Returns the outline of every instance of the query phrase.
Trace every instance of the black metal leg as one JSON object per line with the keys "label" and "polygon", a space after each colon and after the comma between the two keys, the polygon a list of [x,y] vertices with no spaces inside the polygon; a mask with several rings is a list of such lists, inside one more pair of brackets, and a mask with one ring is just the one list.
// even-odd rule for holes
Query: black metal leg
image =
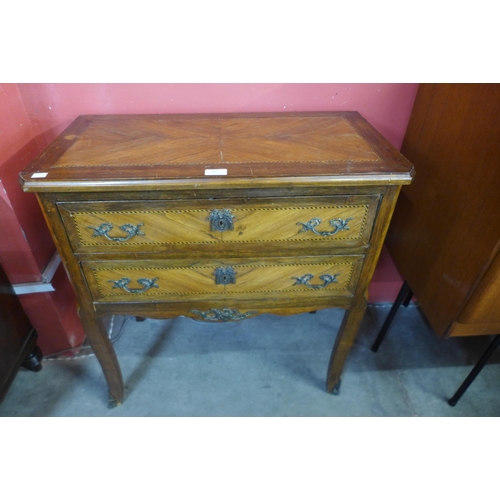
{"label": "black metal leg", "polygon": [[402,286],[394,303],[379,333],[374,343],[371,348],[373,352],[377,352],[401,304],[408,305],[413,295],[413,293],[410,288],[406,281],[405,281]]}
{"label": "black metal leg", "polygon": [[500,343],[500,334],[495,336],[496,337],[476,364],[471,371],[454,395],[448,400],[449,406],[455,406],[459,400],[480,372],[488,360]]}
{"label": "black metal leg", "polygon": [[408,306],[413,296],[413,292],[408,288],[408,292],[404,299],[402,303],[403,306],[406,307]]}

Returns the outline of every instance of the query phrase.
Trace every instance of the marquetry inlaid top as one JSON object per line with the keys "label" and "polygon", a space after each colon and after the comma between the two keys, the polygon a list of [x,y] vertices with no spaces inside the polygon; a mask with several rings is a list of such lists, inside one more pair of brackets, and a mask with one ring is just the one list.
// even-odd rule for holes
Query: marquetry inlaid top
{"label": "marquetry inlaid top", "polygon": [[55,163],[55,167],[78,165],[86,166],[163,165],[220,164],[272,162],[351,162],[382,161],[379,156],[343,116],[310,117],[224,118],[167,118],[154,116],[134,120],[132,129],[129,119],[92,122],[79,138]]}
{"label": "marquetry inlaid top", "polygon": [[332,113],[287,113],[224,115],[112,115],[82,116],[75,120],[21,176],[25,190],[40,191],[54,189],[81,190],[83,185],[107,185],[121,188],[124,180],[131,184],[161,184],[164,179],[203,179],[204,184],[222,175],[226,180],[230,178],[264,179],[290,177],[332,177],[336,180],[360,176],[366,180],[382,175],[385,183],[402,184],[410,182],[412,166],[356,112]]}

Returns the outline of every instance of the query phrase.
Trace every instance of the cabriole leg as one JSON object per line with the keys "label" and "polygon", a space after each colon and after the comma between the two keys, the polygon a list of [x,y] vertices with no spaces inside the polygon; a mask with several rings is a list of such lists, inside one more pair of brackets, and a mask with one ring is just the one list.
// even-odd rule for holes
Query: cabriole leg
{"label": "cabriole leg", "polygon": [[366,310],[367,302],[364,298],[356,303],[351,309],[346,311],[335,342],[328,367],[327,378],[327,391],[336,395],[340,393],[340,378],[343,367],[350,350],[353,345],[363,318]]}
{"label": "cabriole leg", "polygon": [[120,367],[112,344],[108,336],[101,319],[94,314],[90,315],[81,309],[79,313],[83,326],[87,334],[88,339],[101,366],[107,382],[109,390],[109,394],[108,407],[111,408],[122,403],[124,394],[124,385]]}

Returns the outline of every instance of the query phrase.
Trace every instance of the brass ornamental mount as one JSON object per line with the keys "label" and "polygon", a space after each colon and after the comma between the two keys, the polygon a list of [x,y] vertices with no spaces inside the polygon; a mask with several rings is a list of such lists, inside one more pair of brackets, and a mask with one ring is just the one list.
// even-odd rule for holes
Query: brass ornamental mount
{"label": "brass ornamental mount", "polygon": [[309,221],[305,223],[297,222],[297,225],[301,225],[303,226],[299,233],[311,231],[319,236],[332,236],[343,230],[351,230],[347,225],[349,221],[353,220],[353,216],[344,220],[339,218],[330,220],[329,223],[334,229],[333,231],[317,231],[315,227],[322,223],[322,219],[318,218],[314,218]]}
{"label": "brass ornamental mount", "polygon": [[234,230],[234,226],[233,222],[235,218],[232,214],[231,209],[213,209],[207,218],[210,222],[210,231],[217,231],[221,232]]}
{"label": "brass ornamental mount", "polygon": [[107,281],[114,284],[113,289],[117,288],[122,289],[129,293],[137,294],[145,292],[151,288],[160,288],[155,282],[160,278],[155,278],[151,279],[147,278],[141,278],[137,279],[138,283],[144,287],[142,288],[129,288],[128,286],[132,280],[129,278],[125,277],[118,280],[109,280]]}
{"label": "brass ornamental mount", "polygon": [[301,277],[293,277],[296,281],[292,285],[305,285],[309,288],[317,290],[318,289],[322,289],[326,287],[332,283],[337,283],[336,277],[340,275],[340,272],[334,275],[324,274],[319,276],[320,279],[323,280],[323,284],[319,285],[313,285],[308,282],[315,277],[311,274],[307,274]]}
{"label": "brass ornamental mount", "polygon": [[205,312],[197,310],[190,310],[190,313],[196,314],[202,319],[208,321],[219,321],[223,322],[230,321],[237,321],[241,320],[257,315],[259,311],[249,311],[241,314],[238,310],[234,309],[225,308],[221,309],[215,309],[215,308]]}
{"label": "brass ornamental mount", "polygon": [[113,224],[108,222],[99,225],[98,227],[88,226],[88,229],[94,229],[93,237],[104,237],[111,241],[118,242],[124,242],[129,240],[135,236],[146,236],[139,228],[144,225],[144,223],[140,223],[135,226],[131,224],[125,224],[119,227],[123,232],[128,233],[127,236],[111,236],[108,234],[113,228]]}
{"label": "brass ornamental mount", "polygon": [[219,267],[215,269],[214,273],[215,279],[215,283],[218,284],[228,285],[229,284],[236,284],[236,272],[233,268],[229,266],[230,267]]}

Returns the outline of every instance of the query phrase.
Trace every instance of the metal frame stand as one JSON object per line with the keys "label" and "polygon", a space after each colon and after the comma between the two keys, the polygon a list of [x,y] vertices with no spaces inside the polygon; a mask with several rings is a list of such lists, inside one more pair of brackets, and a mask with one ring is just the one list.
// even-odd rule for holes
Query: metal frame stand
{"label": "metal frame stand", "polygon": [[392,307],[371,349],[373,352],[377,352],[382,342],[385,337],[390,326],[400,306],[403,305],[407,307],[413,296],[413,293],[410,288],[406,281],[405,281],[402,286]]}
{"label": "metal frame stand", "polygon": [[[407,306],[414,294],[405,280],[390,311],[371,349],[373,352],[377,352],[386,335],[389,328],[398,310],[401,305]],[[448,404],[454,407],[478,375],[500,343],[500,334],[498,334],[466,378],[453,396],[448,400]]]}
{"label": "metal frame stand", "polygon": [[454,395],[448,400],[448,404],[454,407],[465,392],[478,375],[500,343],[500,334],[496,335],[494,339],[490,345],[468,375]]}

